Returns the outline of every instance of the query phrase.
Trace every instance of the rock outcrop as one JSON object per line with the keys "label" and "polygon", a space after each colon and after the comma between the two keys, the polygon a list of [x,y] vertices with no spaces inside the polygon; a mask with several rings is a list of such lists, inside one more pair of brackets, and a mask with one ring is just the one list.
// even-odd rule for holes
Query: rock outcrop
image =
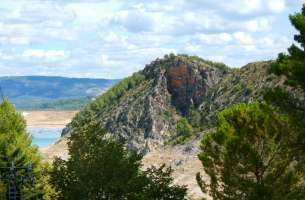
{"label": "rock outcrop", "polygon": [[[199,161],[196,156],[198,152],[198,142],[206,130],[215,124],[215,118],[218,112],[238,102],[249,102],[262,99],[265,89],[282,83],[282,80],[267,72],[271,62],[260,62],[249,64],[239,69],[231,69],[220,63],[215,63],[198,58],[182,55],[175,56],[171,55],[162,59],[158,59],[147,65],[143,70],[124,80],[109,90],[81,111],[67,127],[63,133],[63,141],[71,134],[87,113],[94,113],[95,117],[107,131],[111,135],[119,135],[126,138],[128,147],[144,153],[144,166],[166,163],[178,171],[175,178],[177,183],[188,184],[190,193],[190,200],[202,195],[196,184],[194,175],[196,171],[201,170]],[[194,110],[200,115],[201,126],[195,129],[199,131],[185,142],[175,146],[169,144],[176,132],[177,123],[182,117],[189,118]],[[179,172],[189,174],[183,177]]]}
{"label": "rock outcrop", "polygon": [[[96,114],[103,127],[111,134],[120,135],[127,139],[129,148],[135,149],[145,154],[164,145],[165,142],[170,138],[176,127],[176,122],[182,117],[187,116],[190,107],[193,105],[197,108],[202,102],[205,95],[209,93],[212,88],[229,73],[229,69],[213,67],[212,64],[200,59],[195,59],[185,56],[176,56],[154,61],[145,67],[143,71],[138,72],[145,77],[131,90],[127,91],[123,96],[119,97],[118,103],[114,106],[110,106],[112,111],[106,112],[104,108],[97,109]],[[73,133],[73,126],[69,125],[65,131],[64,135]],[[78,120],[77,116],[74,120]]]}

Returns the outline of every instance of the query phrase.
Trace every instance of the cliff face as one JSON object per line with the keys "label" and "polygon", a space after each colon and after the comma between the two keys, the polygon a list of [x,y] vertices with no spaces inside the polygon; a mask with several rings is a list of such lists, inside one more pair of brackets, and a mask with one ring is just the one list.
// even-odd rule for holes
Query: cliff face
{"label": "cliff face", "polygon": [[[223,64],[206,61],[197,57],[181,56],[167,56],[163,59],[158,59],[149,64],[141,71],[122,81],[113,87],[77,114],[76,116],[63,132],[63,137],[57,145],[64,144],[70,134],[73,134],[75,128],[81,124],[83,118],[93,114],[110,135],[120,135],[126,138],[128,147],[144,154],[144,167],[154,164],[166,164],[172,166],[175,171],[175,182],[189,185],[189,199],[196,199],[202,195],[196,183],[195,176],[196,172],[202,171],[201,165],[197,157],[199,151],[198,142],[203,134],[215,125],[215,119],[218,112],[236,103],[243,102],[249,102],[262,99],[265,89],[282,83],[284,81],[267,72],[271,62],[260,62],[249,64],[239,69],[229,69]],[[181,118],[186,118],[191,123],[193,112],[197,113],[200,126],[194,127],[195,133],[182,143],[174,145],[170,142],[177,136],[177,124]],[[48,156],[51,156],[53,151],[58,152],[55,145],[48,150]]]}
{"label": "cliff face", "polygon": [[204,60],[197,57],[181,56],[169,56],[162,59],[158,59],[149,64],[141,71],[137,73],[115,86],[79,113],[63,132],[63,136],[73,134],[74,123],[80,121],[87,111],[94,112],[97,119],[109,134],[120,135],[127,139],[128,147],[139,151],[145,154],[164,145],[172,138],[176,131],[177,121],[183,117],[189,118],[191,108],[197,110],[200,114],[203,127],[211,124],[215,121],[215,117],[218,112],[235,103],[262,99],[262,94],[265,89],[280,81],[272,77],[266,72],[271,62],[261,62],[250,64],[240,69],[229,69],[225,65]]}
{"label": "cliff face", "polygon": [[[117,98],[117,104],[94,109],[98,119],[109,134],[117,134],[122,136],[127,139],[129,148],[135,149],[145,154],[161,146],[171,138],[171,134],[175,132],[177,120],[188,115],[189,110],[191,106],[198,107],[212,88],[216,86],[230,71],[225,68],[217,68],[210,62],[185,56],[177,56],[155,61],[145,67],[143,71],[138,73],[144,78],[135,85],[133,89],[123,92],[125,94]],[[73,134],[73,123],[65,130],[64,134]],[[80,120],[77,116],[74,121]],[[78,114],[81,115],[83,111]]]}
{"label": "cliff face", "polygon": [[223,78],[227,71],[220,70],[209,65],[204,63],[196,62],[190,62],[186,59],[177,59],[169,66],[166,72],[167,83],[167,88],[172,98],[172,105],[184,115],[187,114],[191,105],[195,105],[196,108],[203,100],[204,95]]}

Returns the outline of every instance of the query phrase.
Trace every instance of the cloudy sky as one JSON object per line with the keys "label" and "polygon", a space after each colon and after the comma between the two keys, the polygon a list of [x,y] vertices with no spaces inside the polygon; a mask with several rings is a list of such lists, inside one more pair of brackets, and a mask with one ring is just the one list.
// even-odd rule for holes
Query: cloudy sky
{"label": "cloudy sky", "polygon": [[50,75],[74,77],[87,77],[122,78],[142,68],[152,60],[167,53],[184,53],[199,56],[206,59],[223,62],[233,67],[240,67],[249,62],[260,60],[274,59],[278,52],[284,51],[293,41],[293,36],[295,32],[288,19],[289,14],[300,10],[305,0],[176,0],[82,0],[0,0],[0,76],[21,75]]}

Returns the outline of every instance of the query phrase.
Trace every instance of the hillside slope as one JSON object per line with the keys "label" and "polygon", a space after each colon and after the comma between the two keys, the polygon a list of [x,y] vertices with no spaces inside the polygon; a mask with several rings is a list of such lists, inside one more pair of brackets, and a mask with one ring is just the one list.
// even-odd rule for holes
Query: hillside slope
{"label": "hillside slope", "polygon": [[[83,118],[93,114],[109,134],[122,135],[127,141],[128,147],[144,154],[144,167],[154,164],[160,164],[165,163],[172,166],[176,171],[175,182],[189,185],[189,198],[194,199],[202,195],[196,184],[195,173],[202,169],[197,157],[199,148],[198,143],[201,136],[215,125],[215,118],[218,112],[238,102],[250,102],[254,100],[262,100],[265,89],[278,84],[282,84],[282,80],[268,73],[271,62],[258,62],[249,64],[239,69],[231,69],[220,63],[215,63],[196,57],[181,55],[177,56],[171,55],[152,62],[141,71],[122,81],[80,111],[63,132],[63,137],[56,145],[44,150],[49,159],[53,152],[58,155],[67,156],[66,152],[61,152],[59,148],[66,149],[65,144],[69,135],[81,124]],[[181,124],[192,128],[189,132],[181,132]]]}

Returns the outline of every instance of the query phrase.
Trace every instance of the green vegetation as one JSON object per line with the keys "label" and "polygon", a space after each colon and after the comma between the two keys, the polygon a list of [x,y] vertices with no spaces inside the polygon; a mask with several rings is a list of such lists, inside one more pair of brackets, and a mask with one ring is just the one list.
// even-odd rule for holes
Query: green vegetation
{"label": "green vegetation", "polygon": [[193,60],[205,63],[211,66],[225,71],[229,71],[230,69],[227,65],[223,63],[217,62],[212,61],[203,59],[197,56],[189,56],[189,58],[191,58]]}
{"label": "green vegetation", "polygon": [[214,67],[225,71],[229,71],[231,69],[225,64],[220,62],[216,62],[208,60],[203,59],[197,56],[190,56],[186,54],[178,54],[176,55],[172,53],[165,55],[164,58],[165,62],[172,61],[177,57],[184,57],[191,60],[191,61],[200,62],[210,65],[212,67]]}
{"label": "green vegetation", "polygon": [[[46,192],[45,178],[42,175],[42,168],[41,159],[38,152],[36,147],[32,146],[31,141],[31,137],[26,131],[26,126],[25,122],[20,113],[17,112],[13,106],[8,100],[4,100],[0,105],[0,167],[8,167],[12,161],[17,167],[23,166],[21,167],[27,166],[32,162],[33,171],[29,174],[24,170],[15,173],[16,176],[32,176],[35,178],[34,185],[29,182],[24,182],[22,189],[23,199],[48,199]],[[0,178],[1,176],[0,187],[0,199],[4,199],[7,183],[8,182],[2,179],[8,176],[7,171],[1,171]]]}
{"label": "green vegetation", "polygon": [[201,142],[201,152],[199,156],[205,171],[210,176],[210,181],[206,182],[202,180],[201,175],[197,173],[197,181],[203,192],[210,194],[215,199],[247,199],[290,200],[304,199],[305,193],[305,108],[305,102],[293,92],[301,89],[305,90],[305,3],[301,12],[290,16],[291,21],[300,34],[295,36],[295,40],[300,43],[301,48],[293,44],[288,50],[288,55],[280,54],[276,62],[272,64],[271,71],[278,75],[284,75],[290,87],[282,86],[269,89],[265,92],[264,98],[267,103],[253,103],[249,105],[241,104],[228,108],[219,114],[218,121],[217,131],[205,135]]}
{"label": "green vegetation", "polygon": [[173,185],[172,173],[171,169],[163,166],[159,168],[152,167],[144,171],[140,170],[142,157],[138,154],[125,148],[125,143],[123,139],[119,138],[110,138],[100,126],[98,122],[94,120],[94,115],[88,114],[84,120],[75,130],[70,139],[69,146],[70,159],[66,161],[57,158],[54,163],[54,167],[51,173],[51,182],[58,192],[57,199],[72,200],[76,199],[80,200],[95,199],[115,200],[119,199],[142,200],[153,200],[157,199],[172,200],[180,200],[185,199],[186,191],[186,187]]}
{"label": "green vegetation", "polygon": [[121,81],[95,100],[95,101],[89,104],[89,109],[97,112],[107,106],[116,105],[125,94],[129,91],[134,89],[141,83],[145,80],[145,76],[140,72],[136,73],[135,73],[131,76]]}
{"label": "green vegetation", "polygon": [[194,130],[192,126],[186,118],[181,118],[177,123],[176,127],[176,131],[177,132],[173,133],[172,137],[168,143],[169,144],[183,144],[189,140],[187,139],[190,139],[194,132]]}
{"label": "green vegetation", "polygon": [[187,119],[183,118],[181,119],[177,122],[177,133],[178,137],[180,136],[184,137],[188,137],[189,136],[193,133],[193,129],[192,127],[189,123]]}
{"label": "green vegetation", "polygon": [[182,200],[186,199],[186,194],[187,188],[184,186],[173,185],[173,179],[172,174],[173,170],[170,168],[166,168],[165,165],[160,166],[162,167],[157,168],[153,166],[142,173],[145,177],[145,184],[144,189],[141,193],[137,199],[142,200]]}
{"label": "green vegetation", "polygon": [[82,97],[74,99],[60,99],[54,100],[46,99],[42,99],[34,97],[26,97],[28,98],[16,99],[14,101],[15,107],[21,110],[78,110],[82,108],[86,105],[91,101],[91,98],[87,97]]}
{"label": "green vegetation", "polygon": [[201,124],[201,115],[197,108],[194,107],[194,105],[192,105],[189,110],[188,119],[190,123],[193,126],[191,127],[200,128]]}
{"label": "green vegetation", "polygon": [[206,134],[201,142],[201,152],[199,156],[205,171],[210,177],[210,182],[204,182],[201,178],[200,174],[197,174],[197,181],[203,192],[209,193],[215,199],[264,199],[272,200],[303,199],[305,188],[304,182],[305,170],[304,165],[299,162],[295,156],[295,152],[291,150],[291,145],[295,137],[295,127],[290,124],[289,118],[279,114],[269,105],[255,102],[249,105],[243,104],[239,104],[225,110],[219,114],[218,121],[217,131]]}
{"label": "green vegetation", "polygon": [[[296,95],[295,91],[301,91],[304,95],[305,89],[305,4],[304,4],[301,12],[290,16],[290,21],[299,32],[299,34],[295,35],[295,41],[299,43],[301,48],[293,44],[288,50],[289,54],[287,55],[283,54],[279,54],[277,61],[273,64],[272,68],[272,72],[278,75],[284,75],[286,78],[286,84],[290,85],[290,87],[283,86],[275,88],[270,89],[266,92],[264,97],[266,101],[276,107],[279,112],[283,113],[288,116],[289,116],[291,124],[296,127],[296,131],[293,142],[291,147],[295,154],[294,156],[297,157],[299,162],[301,162],[305,165],[305,108],[304,96],[303,98],[297,95]],[[303,183],[305,180],[305,178],[303,178]]]}
{"label": "green vegetation", "polygon": [[273,72],[279,75],[281,74],[287,76],[288,80],[286,81],[291,85],[295,85],[299,84],[305,90],[305,3],[300,13],[295,13],[294,15],[290,15],[290,20],[292,24],[297,30],[300,33],[294,36],[295,41],[299,43],[300,47],[293,44],[288,50],[288,55],[281,53],[272,68]]}

